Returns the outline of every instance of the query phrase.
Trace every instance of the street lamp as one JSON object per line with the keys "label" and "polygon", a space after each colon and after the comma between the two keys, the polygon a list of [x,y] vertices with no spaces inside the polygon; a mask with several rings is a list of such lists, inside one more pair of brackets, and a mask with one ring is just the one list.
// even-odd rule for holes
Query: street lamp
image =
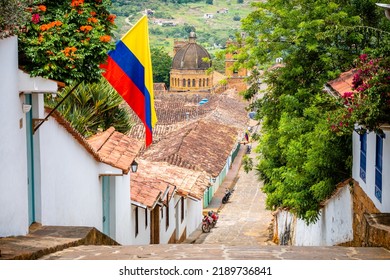
{"label": "street lamp", "polygon": [[138,164],[134,159],[131,164],[131,170],[133,173],[137,172],[138,166]]}
{"label": "street lamp", "polygon": [[390,21],[390,4],[376,3],[376,5],[384,9],[385,11],[385,15]]}

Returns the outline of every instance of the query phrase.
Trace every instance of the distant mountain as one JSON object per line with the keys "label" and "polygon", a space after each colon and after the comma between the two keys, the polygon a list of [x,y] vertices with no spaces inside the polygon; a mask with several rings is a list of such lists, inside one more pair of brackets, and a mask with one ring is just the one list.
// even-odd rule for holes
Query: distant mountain
{"label": "distant mountain", "polygon": [[[207,49],[212,54],[217,50],[224,47],[228,38],[235,38],[235,34],[240,31],[241,19],[246,17],[254,9],[250,4],[257,1],[243,0],[154,0],[113,0],[111,12],[117,15],[116,23],[118,27],[116,35],[118,39],[130,29],[131,27],[143,14],[148,13],[151,45],[157,47],[162,46],[167,52],[172,53],[174,39],[183,40],[187,39],[190,31],[196,31],[197,37],[197,42]],[[206,4],[211,2],[214,4]]]}

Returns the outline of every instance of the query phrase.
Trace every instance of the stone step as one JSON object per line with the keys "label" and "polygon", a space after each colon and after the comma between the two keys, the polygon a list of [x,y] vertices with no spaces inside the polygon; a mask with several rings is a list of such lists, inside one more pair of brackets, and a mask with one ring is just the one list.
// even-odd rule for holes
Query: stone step
{"label": "stone step", "polygon": [[44,256],[40,259],[53,260],[73,260],[77,259],[90,260],[390,260],[390,251],[380,247],[314,247],[272,246],[228,246],[212,244],[167,244],[165,245],[127,246],[81,246],[69,248],[62,251]]}
{"label": "stone step", "polygon": [[37,259],[45,255],[59,251],[71,247],[83,245],[117,245],[119,244],[93,227],[76,227],[54,226],[43,226],[32,230],[27,236],[19,236],[0,238],[0,260],[26,260]]}

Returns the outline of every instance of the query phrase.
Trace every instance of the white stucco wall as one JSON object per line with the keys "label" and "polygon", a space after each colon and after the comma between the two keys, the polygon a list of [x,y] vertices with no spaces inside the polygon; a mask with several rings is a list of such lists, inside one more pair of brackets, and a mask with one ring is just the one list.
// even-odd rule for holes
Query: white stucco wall
{"label": "white stucco wall", "polygon": [[114,188],[115,194],[115,230],[115,234],[114,239],[123,245],[130,245],[132,240],[131,239],[131,224],[132,226],[131,217],[130,190],[130,174],[122,176],[114,176],[115,184]]}
{"label": "white stucco wall", "polygon": [[366,183],[360,177],[360,139],[358,134],[354,132],[353,141],[353,178],[356,180],[367,195],[379,210],[384,213],[390,212],[390,138],[390,132],[388,129],[384,129],[386,136],[383,140],[383,152],[382,175],[382,203],[375,197],[375,166],[376,144],[376,134],[372,132],[367,134],[367,143],[366,166]]}
{"label": "white stucco wall", "polygon": [[[188,210],[187,212],[188,207],[187,203],[188,199],[184,198],[183,200],[184,206],[184,213],[183,220],[181,219],[182,215],[182,208],[181,204],[182,204],[181,200],[182,196],[176,195],[174,197],[175,203],[174,201],[175,209],[174,221],[176,224],[176,240],[179,240],[182,236],[184,232],[185,229],[186,231],[187,223],[188,219],[187,216]],[[185,239],[187,236],[188,232],[186,232],[186,234]]]}
{"label": "white stucco wall", "polygon": [[40,129],[40,147],[41,161],[40,172],[41,182],[42,218],[41,223],[45,225],[80,226],[92,226],[102,231],[102,196],[101,183],[98,175],[99,165],[91,155],[61,126],[52,118],[49,119]]}
{"label": "white stucco wall", "polygon": [[191,199],[187,199],[187,218],[186,216],[187,222],[187,236],[191,235],[193,232],[199,228],[202,222],[203,215],[202,214],[203,206],[203,202],[202,200],[196,201]]}
{"label": "white stucco wall", "polygon": [[353,240],[353,230],[352,226],[353,220],[352,198],[348,184],[340,189],[338,193],[331,198],[322,209],[320,217],[316,223],[308,225],[301,219],[297,219],[290,213],[286,211],[280,211],[277,215],[278,235],[280,242],[287,235],[286,230],[290,231],[291,244],[295,246],[331,246]]}
{"label": "white stucco wall", "polygon": [[132,222],[130,235],[131,239],[131,244],[134,245],[146,245],[150,244],[150,238],[151,234],[150,230],[150,213],[149,208],[146,213],[148,222],[146,227],[145,220],[145,209],[141,207],[138,207],[138,222],[139,222],[138,229],[138,234],[139,235],[135,236],[135,210],[137,206],[132,205],[131,208],[131,216]]}
{"label": "white stucco wall", "polygon": [[122,171],[118,169],[97,161],[78,141],[51,117],[37,130],[34,141],[39,144],[39,160],[35,166],[36,176],[36,191],[36,196],[40,196],[37,210],[40,214],[40,222],[44,225],[79,226],[87,226],[94,227],[103,232],[102,179],[100,175],[109,176],[110,180],[110,237],[114,239],[121,244],[126,245],[131,244],[131,234],[130,175],[122,175]]}
{"label": "white stucco wall", "polygon": [[[167,207],[165,206],[162,208],[164,212],[163,216],[160,220],[160,244],[167,244],[173,233],[176,227],[175,216],[175,211],[174,206],[175,206],[173,197],[169,202],[168,206],[169,208],[169,226],[170,227],[166,228],[166,213],[167,213],[166,209]],[[160,212],[160,217],[161,217],[161,213]]]}
{"label": "white stucco wall", "polygon": [[0,147],[0,237],[15,235],[25,235],[28,231],[28,204],[27,181],[26,142],[26,127],[25,116],[22,111],[22,105],[24,96],[19,97],[18,86],[18,60],[17,37],[10,37],[5,39],[0,39]]}

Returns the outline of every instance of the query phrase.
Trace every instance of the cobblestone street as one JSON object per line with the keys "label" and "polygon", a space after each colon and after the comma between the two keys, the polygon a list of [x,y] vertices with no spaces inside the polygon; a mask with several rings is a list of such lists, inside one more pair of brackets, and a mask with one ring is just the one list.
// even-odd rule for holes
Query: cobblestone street
{"label": "cobblestone street", "polygon": [[[242,167],[239,170],[235,186],[235,190],[227,204],[222,205],[220,210],[218,223],[210,232],[201,234],[195,242],[197,244],[212,244],[235,245],[250,245],[254,246],[263,245],[275,245],[271,240],[269,229],[272,221],[272,216],[271,212],[265,209],[265,194],[261,191],[262,183],[258,181],[256,171],[252,170],[247,174]],[[248,155],[253,159],[254,164],[256,163],[254,151]],[[252,151],[256,147],[253,144]]]}

